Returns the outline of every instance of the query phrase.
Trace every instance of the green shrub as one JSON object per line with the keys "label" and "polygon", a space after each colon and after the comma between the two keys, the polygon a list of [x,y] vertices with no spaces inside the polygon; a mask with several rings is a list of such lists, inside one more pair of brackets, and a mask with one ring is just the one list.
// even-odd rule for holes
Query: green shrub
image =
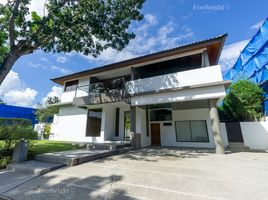
{"label": "green shrub", "polygon": [[33,140],[37,139],[37,133],[34,131],[30,121],[25,119],[11,119],[13,118],[5,119],[1,118],[0,121],[0,140],[4,140],[5,144],[4,146],[4,150],[11,150],[15,143],[21,140]]}
{"label": "green shrub", "polygon": [[222,120],[239,121],[256,121],[260,119],[263,115],[262,105],[263,103],[263,92],[262,88],[258,85],[247,80],[241,80],[231,85],[230,88],[229,92],[224,99],[222,105],[219,109],[220,115]]}

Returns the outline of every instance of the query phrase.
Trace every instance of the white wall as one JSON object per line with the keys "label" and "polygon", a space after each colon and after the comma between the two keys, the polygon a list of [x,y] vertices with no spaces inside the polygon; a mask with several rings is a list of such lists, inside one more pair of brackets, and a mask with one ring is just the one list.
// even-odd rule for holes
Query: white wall
{"label": "white wall", "polygon": [[[252,149],[268,150],[268,122],[240,122],[241,129],[244,142],[244,145]],[[228,145],[228,140],[226,128],[225,123],[221,123],[221,130],[223,134],[223,139],[226,145],[227,143]]]}
{"label": "white wall", "polygon": [[104,129],[104,140],[113,140],[115,136],[115,132],[116,114],[116,108],[108,105],[109,106],[103,106],[103,111],[104,115],[102,119],[102,123],[103,123],[105,128]]}
{"label": "white wall", "polygon": [[195,100],[210,99],[219,99],[225,97],[226,93],[225,91],[225,87],[223,85],[219,85],[217,86],[213,86],[200,88],[190,89],[179,90],[167,92],[153,94],[140,96],[133,96],[131,99],[131,104],[134,105],[146,105],[164,103]]}
{"label": "white wall", "polygon": [[[76,91],[74,90],[72,91],[65,91],[62,93],[61,100],[62,103],[68,102],[72,102],[74,97],[75,97],[75,93]],[[89,85],[89,79],[90,81],[89,77],[83,77],[81,78],[80,78],[78,83],[78,87],[85,86]],[[77,96],[79,97],[88,95],[85,91],[81,90],[77,90]],[[64,89],[64,86],[63,87]]]}
{"label": "white wall", "polygon": [[221,69],[220,65],[216,65],[216,66],[205,67],[197,69],[174,73],[158,76],[131,81],[130,80],[130,85],[132,86],[129,92],[132,94],[135,93],[154,91],[173,88],[179,87],[192,86],[201,84],[210,83],[221,81],[223,80],[222,77]]}
{"label": "white wall", "polygon": [[142,109],[138,107],[136,109],[136,132],[137,134],[141,134],[141,147],[145,147],[151,145],[151,140],[150,136],[151,135],[147,136],[146,125],[146,110]]}
{"label": "white wall", "polygon": [[220,126],[222,137],[225,147],[227,147],[229,143],[228,144],[228,140],[227,133],[225,123],[220,123]]}
{"label": "white wall", "polygon": [[104,140],[104,128],[102,125],[102,132],[101,137],[86,137],[87,112],[87,110],[79,108],[77,108],[73,106],[61,106],[59,112],[57,119],[57,122],[53,122],[51,126],[51,131],[52,135],[50,137],[51,140],[67,141],[86,142],[100,142]]}
{"label": "white wall", "polygon": [[[169,146],[188,147],[209,148],[214,148],[215,146],[211,125],[211,122],[208,109],[194,109],[190,110],[176,110],[172,111],[172,126],[163,126],[164,122],[160,122],[161,140],[161,145],[164,146]],[[175,125],[175,121],[183,121],[186,120],[206,120],[208,132],[209,142],[177,142],[176,139]],[[224,146],[227,146],[226,142]],[[224,135],[223,138],[225,137]]]}
{"label": "white wall", "polygon": [[251,149],[259,149],[268,150],[268,122],[240,122],[243,138],[245,146],[247,146]]}

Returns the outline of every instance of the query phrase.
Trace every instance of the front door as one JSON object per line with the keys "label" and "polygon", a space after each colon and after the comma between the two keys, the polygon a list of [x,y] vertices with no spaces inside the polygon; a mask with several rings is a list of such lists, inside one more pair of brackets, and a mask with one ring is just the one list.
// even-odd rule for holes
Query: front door
{"label": "front door", "polygon": [[159,145],[161,144],[160,131],[160,124],[158,123],[151,123],[151,144],[154,145]]}

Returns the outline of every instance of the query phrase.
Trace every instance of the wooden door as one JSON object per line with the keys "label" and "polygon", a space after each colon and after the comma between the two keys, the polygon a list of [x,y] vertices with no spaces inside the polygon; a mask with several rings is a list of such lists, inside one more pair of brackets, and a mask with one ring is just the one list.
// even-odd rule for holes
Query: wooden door
{"label": "wooden door", "polygon": [[151,126],[151,144],[154,145],[161,145],[160,129],[160,124],[158,123],[152,123]]}

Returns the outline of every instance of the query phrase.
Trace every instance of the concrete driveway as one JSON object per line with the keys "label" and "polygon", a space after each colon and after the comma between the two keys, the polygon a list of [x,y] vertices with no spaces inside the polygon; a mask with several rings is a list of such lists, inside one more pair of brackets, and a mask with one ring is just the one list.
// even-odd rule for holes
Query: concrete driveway
{"label": "concrete driveway", "polygon": [[103,159],[73,167],[59,169],[29,181],[6,193],[3,195],[16,199],[62,199],[126,199],[181,199],[236,199],[244,199],[255,200],[268,199],[268,154],[264,153],[252,153],[248,152],[232,153],[224,155],[217,155],[211,152],[203,150],[196,151],[167,148],[147,148]]}

